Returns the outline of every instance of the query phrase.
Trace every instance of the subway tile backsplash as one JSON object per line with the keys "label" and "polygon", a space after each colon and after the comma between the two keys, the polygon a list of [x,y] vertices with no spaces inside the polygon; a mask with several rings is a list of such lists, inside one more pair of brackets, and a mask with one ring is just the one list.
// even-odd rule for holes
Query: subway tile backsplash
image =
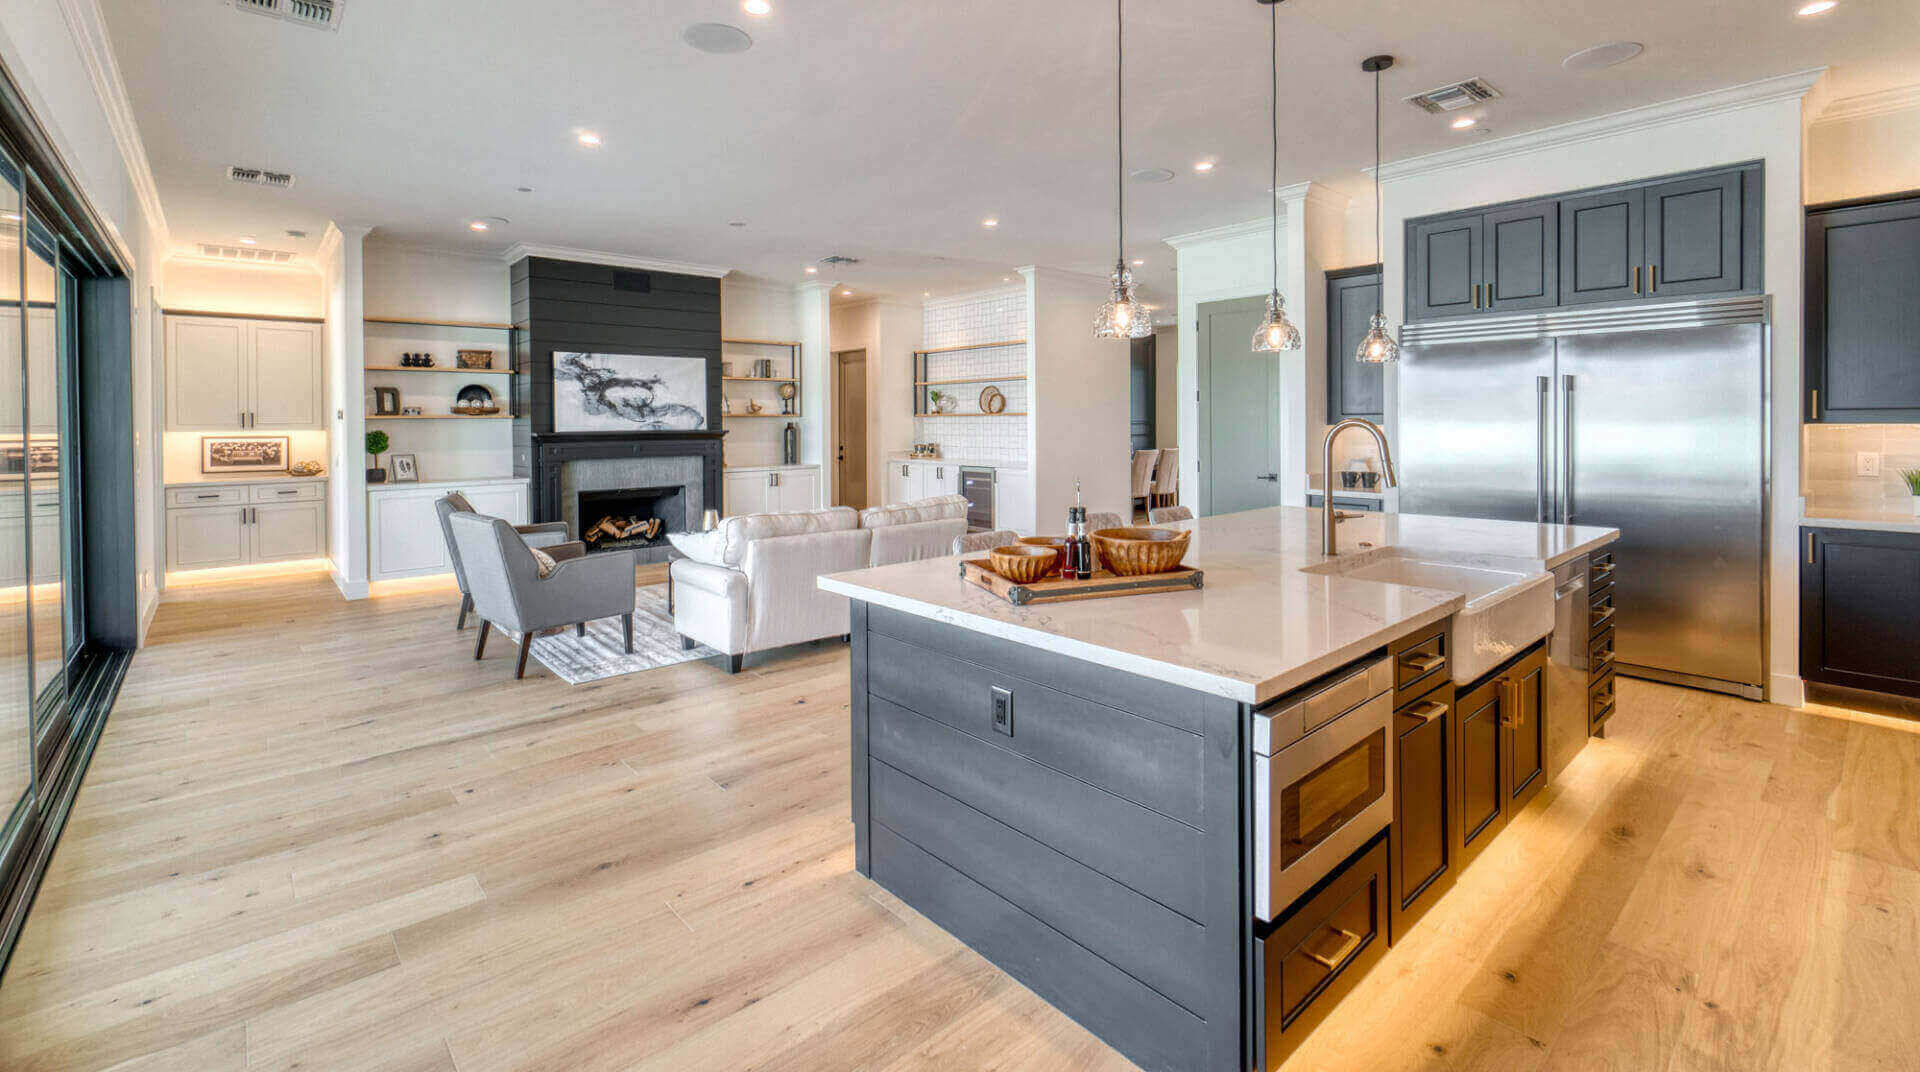
{"label": "subway tile backsplash", "polygon": [[[1027,418],[1023,416],[979,417],[959,416],[980,413],[979,396],[990,383],[976,382],[938,388],[955,398],[955,417],[925,416],[915,418],[914,442],[939,442],[944,456],[1011,465],[1027,463]],[[923,347],[930,349],[1021,339],[1027,334],[1027,293],[1024,284],[968,297],[927,301],[923,311]],[[1026,375],[1028,346],[1015,344],[930,356],[927,378],[933,380]],[[1007,398],[1006,413],[1025,413],[1029,410],[1026,380],[993,381]]]}
{"label": "subway tile backsplash", "polygon": [[[1912,509],[1912,497],[1900,474],[1903,469],[1920,469],[1920,425],[1890,424],[1854,425],[1813,424],[1804,426],[1804,488],[1810,512],[1823,508],[1851,510],[1906,512]],[[1858,475],[1859,454],[1879,454],[1879,476]]]}

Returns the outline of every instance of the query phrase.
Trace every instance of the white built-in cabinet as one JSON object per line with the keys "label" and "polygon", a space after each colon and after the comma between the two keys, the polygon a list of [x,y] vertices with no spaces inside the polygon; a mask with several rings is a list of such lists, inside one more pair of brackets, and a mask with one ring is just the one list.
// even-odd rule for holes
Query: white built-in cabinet
{"label": "white built-in cabinet", "polygon": [[994,488],[994,528],[1012,530],[1025,535],[1036,535],[1065,532],[1065,517],[1054,519],[1054,524],[1044,527],[1037,526],[1034,514],[1034,487],[1030,469],[998,468]]}
{"label": "white built-in cabinet", "polygon": [[166,378],[167,427],[171,429],[234,429],[287,430],[323,429],[326,425],[323,372],[322,324],[309,322],[205,316],[169,315],[166,325]]}
{"label": "white built-in cabinet", "polygon": [[172,572],[321,558],[326,555],[327,541],[325,481],[290,481],[283,478],[255,483],[237,483],[171,485],[167,490],[167,569]]}
{"label": "white built-in cabinet", "polygon": [[368,488],[369,580],[378,581],[450,573],[451,566],[434,501],[455,490],[461,491],[478,514],[500,518],[514,524],[527,524],[530,512],[529,486],[524,479],[492,482],[377,485]]}
{"label": "white built-in cabinet", "polygon": [[724,516],[739,516],[748,514],[811,510],[821,507],[822,478],[819,466],[788,466],[784,467],[729,468],[723,476]]}
{"label": "white built-in cabinet", "polygon": [[887,504],[898,504],[928,498],[960,493],[960,467],[957,463],[940,461],[911,461],[893,460],[888,462]]}

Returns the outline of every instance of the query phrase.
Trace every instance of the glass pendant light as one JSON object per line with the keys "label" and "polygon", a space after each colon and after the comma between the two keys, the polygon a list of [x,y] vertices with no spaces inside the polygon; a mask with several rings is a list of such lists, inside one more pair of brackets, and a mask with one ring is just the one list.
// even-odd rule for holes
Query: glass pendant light
{"label": "glass pendant light", "polygon": [[[1356,360],[1363,364],[1384,365],[1398,360],[1400,347],[1387,326],[1383,310],[1384,286],[1377,288],[1376,312],[1371,317],[1369,330],[1357,349]],[[1382,209],[1380,191],[1381,139],[1381,72],[1393,66],[1394,58],[1390,55],[1375,55],[1363,61],[1361,70],[1373,73],[1375,84],[1375,123],[1376,161],[1373,175],[1375,188],[1376,216],[1376,262],[1383,263]]]}
{"label": "glass pendant light", "polygon": [[1151,313],[1139,303],[1135,295],[1133,275],[1125,260],[1124,233],[1124,57],[1123,42],[1124,0],[1116,0],[1116,162],[1118,249],[1115,265],[1110,277],[1112,288],[1109,300],[1101,307],[1095,323],[1094,337],[1105,339],[1127,339],[1148,337],[1153,332]]}
{"label": "glass pendant light", "polygon": [[1278,109],[1277,16],[1278,0],[1258,0],[1270,7],[1270,57],[1272,72],[1272,95],[1271,99],[1273,212],[1272,246],[1273,288],[1268,296],[1265,316],[1253,335],[1252,350],[1256,352],[1296,351],[1302,349],[1302,336],[1299,329],[1285,315],[1285,301],[1279,290],[1279,238]]}

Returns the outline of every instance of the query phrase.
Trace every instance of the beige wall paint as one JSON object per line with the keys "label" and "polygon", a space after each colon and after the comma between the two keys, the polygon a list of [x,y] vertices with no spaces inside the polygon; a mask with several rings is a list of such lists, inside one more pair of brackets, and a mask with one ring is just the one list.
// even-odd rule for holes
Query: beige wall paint
{"label": "beige wall paint", "polygon": [[1119,511],[1125,516],[1130,490],[1130,396],[1127,341],[1095,339],[1090,328],[1110,290],[1105,280],[1054,269],[1028,266],[1019,270],[1029,284],[1029,457],[1034,486],[1036,526],[1043,532],[1058,531],[1075,499],[1075,480],[1081,483],[1084,504],[1092,511]]}
{"label": "beige wall paint", "polygon": [[321,317],[324,313],[323,279],[317,271],[301,268],[237,266],[177,257],[164,262],[161,283],[161,301],[166,309],[292,317]]}
{"label": "beige wall paint", "polygon": [[1807,201],[1811,204],[1873,196],[1920,189],[1920,87],[1910,87],[1911,104],[1897,110],[1847,117],[1846,101],[1836,102],[1810,125],[1807,134]]}

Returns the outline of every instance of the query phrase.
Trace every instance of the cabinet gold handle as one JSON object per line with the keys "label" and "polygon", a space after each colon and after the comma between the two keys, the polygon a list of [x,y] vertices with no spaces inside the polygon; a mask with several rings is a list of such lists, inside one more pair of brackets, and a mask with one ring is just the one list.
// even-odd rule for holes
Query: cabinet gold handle
{"label": "cabinet gold handle", "polygon": [[1811,403],[1812,417],[1817,421],[1820,417],[1819,389],[1813,389],[1811,395]]}
{"label": "cabinet gold handle", "polygon": [[1474,305],[1475,309],[1481,309],[1481,284],[1476,283],[1473,287],[1474,301]]}
{"label": "cabinet gold handle", "polygon": [[1403,668],[1415,671],[1423,674],[1446,664],[1446,659],[1444,655],[1425,653],[1413,653],[1401,657],[1400,664]]}
{"label": "cabinet gold handle", "polygon": [[1603,665],[1614,658],[1614,651],[1610,647],[1604,649],[1595,656],[1593,660],[1596,664]]}
{"label": "cabinet gold handle", "polygon": [[1334,934],[1340,936],[1342,940],[1340,945],[1331,955],[1308,951],[1307,956],[1329,970],[1337,970],[1346,959],[1356,950],[1363,939],[1359,934],[1329,925],[1328,929]]}
{"label": "cabinet gold handle", "polygon": [[1648,281],[1650,293],[1657,293],[1658,283],[1658,265],[1648,265]]}
{"label": "cabinet gold handle", "polygon": [[1503,727],[1517,730],[1523,726],[1524,718],[1521,709],[1520,683],[1512,678],[1503,678],[1500,683],[1502,698],[1502,707],[1500,722]]}
{"label": "cabinet gold handle", "polygon": [[1607,579],[1611,577],[1616,567],[1611,563],[1593,567],[1592,573],[1595,580]]}
{"label": "cabinet gold handle", "polygon": [[1806,560],[1808,564],[1814,564],[1815,560],[1815,535],[1812,533],[1808,533],[1806,539]]}
{"label": "cabinet gold handle", "polygon": [[1423,723],[1429,723],[1445,714],[1448,709],[1447,705],[1438,701],[1430,700],[1425,700],[1410,707],[1403,712],[1407,715],[1420,718]]}
{"label": "cabinet gold handle", "polygon": [[1632,292],[1637,295],[1641,292],[1641,267],[1637,265],[1633,267],[1632,284]]}

